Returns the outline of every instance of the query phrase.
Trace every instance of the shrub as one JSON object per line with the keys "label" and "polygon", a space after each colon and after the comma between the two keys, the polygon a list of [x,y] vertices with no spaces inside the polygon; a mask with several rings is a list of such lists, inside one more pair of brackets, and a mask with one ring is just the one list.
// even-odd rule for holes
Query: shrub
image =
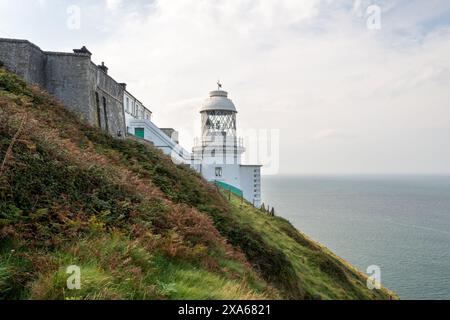
{"label": "shrub", "polygon": [[18,222],[21,218],[22,210],[16,207],[14,203],[2,202],[0,202],[0,228],[4,227],[11,224]]}
{"label": "shrub", "polygon": [[8,73],[0,66],[0,90],[3,90],[16,95],[19,96],[27,96],[31,97],[32,96],[31,92],[28,88],[27,85],[24,80],[17,76],[12,74]]}

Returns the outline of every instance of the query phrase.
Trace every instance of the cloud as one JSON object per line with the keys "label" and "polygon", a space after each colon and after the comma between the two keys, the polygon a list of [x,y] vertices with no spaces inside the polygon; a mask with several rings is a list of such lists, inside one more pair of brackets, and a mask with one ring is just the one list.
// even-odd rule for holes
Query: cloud
{"label": "cloud", "polygon": [[318,140],[335,137],[339,134],[337,130],[333,129],[327,129],[317,132],[313,137],[313,139]]}
{"label": "cloud", "polygon": [[117,10],[121,7],[122,3],[122,0],[105,0],[106,4],[106,6],[109,10],[113,11]]}
{"label": "cloud", "polygon": [[[110,11],[90,1],[79,1],[83,11],[83,26],[79,33],[69,33],[54,25],[56,19],[46,19],[27,9],[28,0],[19,8],[27,18],[36,19],[36,24],[22,33],[43,47],[58,50],[87,44],[97,62],[105,61],[110,68],[110,73],[121,82],[127,82],[130,90],[153,110],[157,124],[164,127],[184,128],[192,132],[200,126],[195,120],[201,103],[219,78],[238,108],[238,126],[244,129],[280,129],[281,149],[281,169],[284,173],[347,172],[450,172],[450,141],[447,136],[450,129],[450,72],[450,5],[447,1],[397,0],[380,0],[375,2],[383,9],[381,31],[367,30],[365,8],[374,1],[318,0],[229,0],[225,1],[211,0],[131,0],[124,2],[105,2]],[[11,34],[25,25],[13,19],[12,9],[0,4],[0,28]],[[180,139],[187,148],[192,144],[192,136],[184,135]]]}
{"label": "cloud", "polygon": [[[351,160],[347,162],[350,167],[338,167],[331,157],[322,156],[339,146],[345,154],[351,153],[352,148],[367,160],[365,170],[358,164],[355,168],[366,171],[378,171],[378,158],[414,159],[415,149],[395,148],[393,144],[416,138],[424,127],[442,126],[450,120],[450,112],[446,107],[450,101],[450,95],[445,89],[448,84],[446,72],[450,66],[450,36],[445,30],[445,23],[427,31],[418,25],[409,33],[404,33],[405,23],[389,24],[396,18],[407,19],[398,9],[406,5],[401,1],[385,2],[382,31],[374,32],[366,29],[365,16],[357,17],[348,2],[306,1],[206,1],[181,0],[177,1],[156,1],[148,16],[124,15],[120,30],[110,39],[100,44],[95,52],[106,55],[110,52],[118,53],[110,56],[111,62],[118,74],[128,77],[129,88],[152,105],[160,125],[195,128],[199,124],[184,120],[193,118],[199,107],[199,97],[205,97],[220,77],[239,110],[239,126],[247,128],[272,128],[281,129],[283,159],[282,170],[291,171],[304,170],[314,172],[351,171]],[[416,171],[436,170],[433,164],[417,161]],[[289,160],[311,148],[315,150],[302,155],[301,162]],[[384,167],[386,171],[403,169],[393,162],[392,168]],[[421,145],[415,145],[416,149],[429,149],[421,139]],[[389,155],[383,155],[382,145],[391,150]],[[438,148],[443,141],[427,141]],[[181,141],[189,147],[192,136]],[[420,35],[421,42],[409,41]],[[390,139],[393,133],[402,139]],[[356,135],[359,139],[344,139]],[[397,45],[407,40],[408,45]],[[174,112],[182,116],[173,118]],[[450,160],[450,153],[444,155]],[[125,58],[129,63],[123,64]]]}

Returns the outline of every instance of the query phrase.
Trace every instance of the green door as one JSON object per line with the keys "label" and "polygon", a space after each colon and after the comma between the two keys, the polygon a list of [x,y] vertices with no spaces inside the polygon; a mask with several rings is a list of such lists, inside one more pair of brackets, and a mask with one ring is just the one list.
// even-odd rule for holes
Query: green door
{"label": "green door", "polygon": [[144,128],[135,128],[135,136],[139,138],[144,139],[144,138],[145,134],[144,136],[145,131]]}

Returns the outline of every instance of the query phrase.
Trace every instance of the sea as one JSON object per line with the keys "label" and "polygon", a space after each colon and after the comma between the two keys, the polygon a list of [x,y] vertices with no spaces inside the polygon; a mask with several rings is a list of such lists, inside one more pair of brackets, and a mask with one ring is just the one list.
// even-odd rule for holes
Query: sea
{"label": "sea", "polygon": [[404,300],[417,299],[450,299],[450,176],[264,176],[263,181],[263,198],[266,206],[274,207],[277,215],[286,218],[301,231],[327,247],[362,271],[367,273],[369,266],[377,266],[381,272],[381,283],[398,294]]}

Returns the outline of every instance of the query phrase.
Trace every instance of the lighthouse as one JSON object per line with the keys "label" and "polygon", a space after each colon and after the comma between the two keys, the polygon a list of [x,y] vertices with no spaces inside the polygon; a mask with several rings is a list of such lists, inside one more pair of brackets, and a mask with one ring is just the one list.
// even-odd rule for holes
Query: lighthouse
{"label": "lighthouse", "polygon": [[235,104],[228,97],[228,93],[222,89],[222,85],[218,82],[218,89],[210,92],[209,97],[203,104],[200,109],[201,119],[201,138],[197,140],[193,149],[194,167],[207,180],[214,183],[220,187],[244,198],[258,208],[261,204],[261,165],[245,165],[241,163],[242,155],[245,151],[243,139],[237,136],[237,110]]}

